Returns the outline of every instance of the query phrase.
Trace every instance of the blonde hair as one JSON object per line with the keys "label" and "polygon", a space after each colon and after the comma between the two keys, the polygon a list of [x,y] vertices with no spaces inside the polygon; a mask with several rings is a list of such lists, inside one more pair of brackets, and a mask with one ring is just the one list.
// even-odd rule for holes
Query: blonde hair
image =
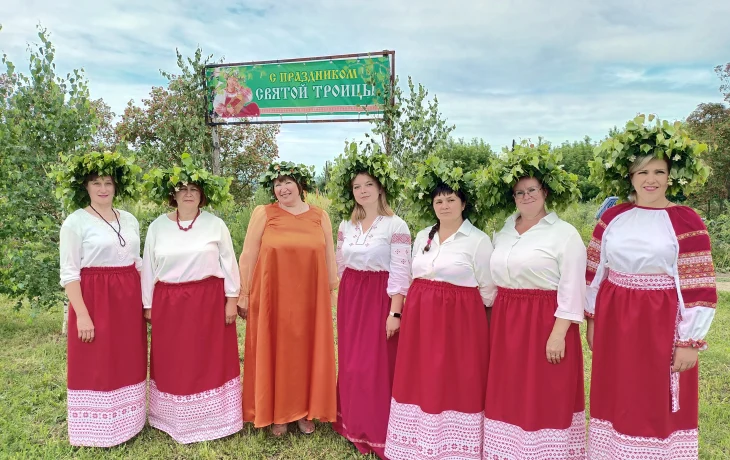
{"label": "blonde hair", "polygon": [[[378,202],[378,215],[387,216],[393,216],[394,213],[388,204],[384,188],[378,179],[366,172],[362,172],[357,174],[351,179],[350,184],[351,188],[356,177],[361,174],[364,174],[371,178],[378,186],[379,191]],[[355,200],[355,204],[351,216],[351,222],[354,224],[365,219],[366,215],[365,209]],[[354,192],[353,197],[354,199]]]}
{"label": "blonde hair", "polygon": [[[629,169],[629,182],[631,182],[634,174],[638,171],[645,167],[648,163],[657,158],[654,154],[649,154],[637,158],[632,164]],[[637,199],[637,195],[636,190],[632,190],[629,195],[628,201],[635,204]],[[667,164],[668,174],[671,167],[668,160],[664,159]]]}

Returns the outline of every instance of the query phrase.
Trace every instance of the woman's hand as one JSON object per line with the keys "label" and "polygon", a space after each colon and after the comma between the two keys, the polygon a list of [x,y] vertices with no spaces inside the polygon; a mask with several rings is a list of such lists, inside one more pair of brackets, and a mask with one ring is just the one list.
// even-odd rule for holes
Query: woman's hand
{"label": "woman's hand", "polygon": [[249,302],[249,297],[247,296],[240,296],[237,303],[238,311],[238,315],[244,320],[248,319],[247,318]]}
{"label": "woman's hand", "polygon": [[559,364],[565,356],[565,339],[564,335],[554,334],[554,333],[549,336],[546,346],[546,356],[549,363],[555,364]]}
{"label": "woman's hand", "polygon": [[593,351],[594,329],[594,319],[590,318],[587,319],[587,324],[586,337],[588,346],[591,351]]}
{"label": "woman's hand", "polygon": [[683,372],[693,368],[697,364],[698,356],[698,349],[689,347],[675,347],[674,360],[672,370],[674,372]]}
{"label": "woman's hand", "polygon": [[225,314],[225,323],[228,325],[235,323],[237,314],[237,306],[238,298],[234,297],[226,297]]}
{"label": "woman's hand", "polygon": [[388,316],[386,323],[386,338],[389,339],[399,332],[400,327],[401,319],[396,317]]}
{"label": "woman's hand", "polygon": [[85,343],[89,343],[94,340],[95,332],[94,326],[93,322],[88,314],[84,315],[77,316],[77,326],[78,336],[81,341]]}
{"label": "woman's hand", "polygon": [[144,316],[145,320],[149,323],[151,323],[151,309],[144,309]]}

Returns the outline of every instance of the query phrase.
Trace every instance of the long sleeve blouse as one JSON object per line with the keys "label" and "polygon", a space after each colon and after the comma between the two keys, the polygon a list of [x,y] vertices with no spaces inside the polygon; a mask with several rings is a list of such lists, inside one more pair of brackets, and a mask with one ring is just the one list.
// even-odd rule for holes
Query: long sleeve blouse
{"label": "long sleeve blouse", "polygon": [[517,214],[510,216],[501,230],[495,235],[493,252],[490,263],[491,274],[497,286],[516,289],[540,289],[557,291],[558,301],[555,317],[581,323],[584,317],[586,285],[585,280],[586,248],[577,230],[570,224],[562,220],[554,213],[550,213],[527,231],[520,235],[515,228]]}
{"label": "long sleeve blouse", "polygon": [[[140,254],[140,238],[138,221],[133,215],[123,210],[119,210],[119,225],[115,221],[108,224],[99,217],[91,214],[83,209],[78,209],[65,219],[60,230],[60,284],[64,287],[71,282],[80,280],[81,269],[89,267],[120,267],[134,265],[141,271],[142,261]],[[121,246],[118,236],[112,227],[120,232],[126,244]]]}
{"label": "long sleeve blouse", "polygon": [[490,238],[466,219],[457,231],[442,243],[439,238],[438,232],[435,233],[429,252],[424,252],[431,226],[422,230],[417,234],[413,247],[412,277],[419,278],[450,283],[458,286],[473,287],[478,287],[485,306],[491,307],[496,296],[496,287],[492,279],[489,266],[493,248]]}
{"label": "long sleeve blouse", "polygon": [[[238,265],[229,230],[219,217],[202,210],[190,231],[181,231],[176,223],[163,214],[150,224],[145,241],[142,270],[142,291],[144,308],[151,308],[155,284],[159,281],[170,283],[180,283],[199,280],[212,276],[224,279],[225,297],[238,297],[240,290],[240,278]],[[181,226],[189,226],[191,221],[181,222]]]}
{"label": "long sleeve blouse", "polygon": [[399,216],[378,216],[368,230],[364,232],[360,222],[354,224],[349,220],[340,222],[337,238],[337,246],[336,257],[338,272],[340,278],[346,268],[363,271],[385,271],[389,273],[387,289],[387,294],[391,296],[398,294],[406,295],[410,284],[411,250],[411,242],[410,233],[407,225]]}

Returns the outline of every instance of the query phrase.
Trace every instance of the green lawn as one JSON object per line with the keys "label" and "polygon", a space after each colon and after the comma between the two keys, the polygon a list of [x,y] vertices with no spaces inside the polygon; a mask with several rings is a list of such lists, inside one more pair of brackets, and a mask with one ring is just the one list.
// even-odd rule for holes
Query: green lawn
{"label": "green lawn", "polygon": [[[60,335],[61,310],[38,315],[32,320],[27,312],[14,312],[6,302],[0,302],[0,458],[37,459],[58,459],[67,458],[90,459],[102,458],[209,459],[232,458],[253,459],[335,459],[362,458],[353,447],[330,429],[328,425],[318,425],[315,435],[292,434],[276,440],[265,430],[255,430],[249,424],[242,432],[225,439],[186,446],[177,444],[162,432],[146,427],[140,435],[124,445],[109,449],[75,448],[67,444],[65,398],[65,338]],[[704,459],[730,459],[730,293],[723,293],[712,330],[708,338],[710,349],[701,354],[700,457]],[[586,352],[586,375],[589,376],[590,355]]]}

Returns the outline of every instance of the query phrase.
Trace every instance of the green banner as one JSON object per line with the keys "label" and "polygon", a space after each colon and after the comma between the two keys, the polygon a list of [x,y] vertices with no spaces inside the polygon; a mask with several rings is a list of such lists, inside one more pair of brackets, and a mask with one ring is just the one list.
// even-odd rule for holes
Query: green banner
{"label": "green banner", "polygon": [[205,70],[207,89],[207,107],[211,123],[251,122],[262,121],[275,122],[275,119],[299,121],[322,119],[338,119],[377,114],[382,114],[383,96],[391,77],[390,56],[386,56],[339,59],[308,60],[299,62],[273,63],[250,65],[230,65],[208,66]]}

